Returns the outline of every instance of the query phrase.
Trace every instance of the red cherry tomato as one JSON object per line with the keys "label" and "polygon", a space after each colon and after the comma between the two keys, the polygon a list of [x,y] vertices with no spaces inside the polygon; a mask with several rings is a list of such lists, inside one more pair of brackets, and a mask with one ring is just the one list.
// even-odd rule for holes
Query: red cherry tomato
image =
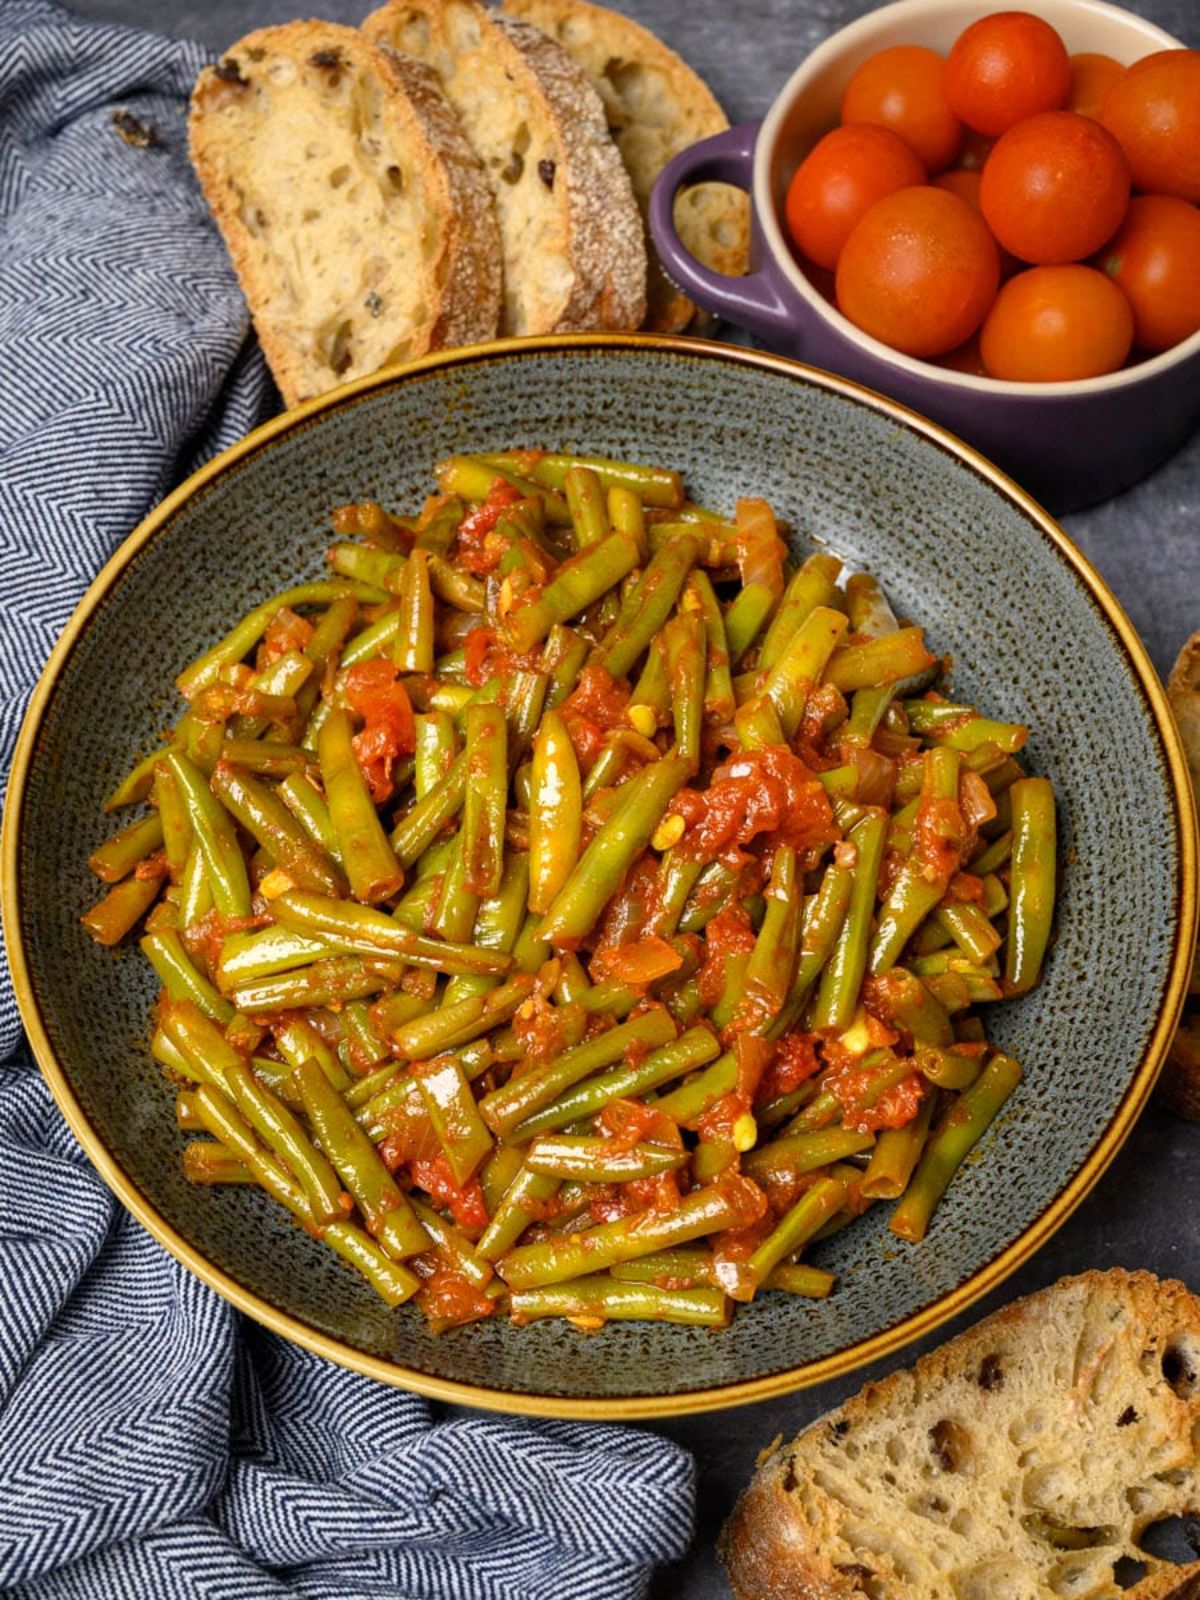
{"label": "red cherry tomato", "polygon": [[957,196],[929,185],[900,191],[877,202],[859,222],[844,247],[837,267],[837,306],[858,327],[896,349],[917,357],[938,356],[965,342],[978,327],[996,294],[1000,272],[997,248],[981,217]]}
{"label": "red cherry tomato", "polygon": [[870,206],[889,193],[925,182],[924,168],[912,150],[899,136],[886,127],[864,124],[839,127],[821,139],[797,169],[788,190],[785,207],[788,230],[800,253],[819,266],[833,269],[850,232]]}
{"label": "red cherry tomato", "polygon": [[999,136],[1022,118],[1064,106],[1071,87],[1071,70],[1066,48],[1056,31],[1045,21],[1024,11],[995,12],[970,25],[956,40],[946,61],[945,92],[953,113],[970,128],[987,135]]}
{"label": "red cherry tomato", "polygon": [[1103,252],[1099,264],[1130,301],[1133,313],[1135,343],[1155,352],[1166,349],[1200,330],[1200,211],[1177,197],[1150,195],[1133,198],[1123,226]]}
{"label": "red cherry tomato", "polygon": [[897,46],[876,53],[858,67],[845,90],[841,108],[842,124],[881,124],[898,134],[915,152],[928,172],[936,172],[952,162],[962,141],[963,129],[947,103],[943,85],[945,62],[937,52],[921,46]]}
{"label": "red cherry tomato", "polygon": [[1133,341],[1133,315],[1128,302],[1110,278],[1091,267],[1070,264],[1035,267],[1016,275],[1003,286],[983,324],[979,346],[988,374],[999,379],[1036,382],[1078,380],[1114,371],[1124,362]]}
{"label": "red cherry tomato", "polygon": [[1027,118],[1000,137],[983,170],[979,199],[985,219],[999,243],[1021,259],[1040,264],[1058,264],[1078,260],[1095,252],[1119,226],[1129,203],[1129,171],[1119,144],[1100,123],[1076,113],[1059,111]]}
{"label": "red cherry tomato", "polygon": [[1110,91],[1103,106],[1102,121],[1125,150],[1135,188],[1178,197],[1194,203],[1200,202],[1200,50],[1171,49],[1152,54],[1131,65]]}
{"label": "red cherry tomato", "polygon": [[1107,96],[1114,85],[1124,74],[1126,68],[1112,57],[1097,53],[1081,53],[1070,56],[1071,76],[1071,88],[1065,108],[1099,120]]}

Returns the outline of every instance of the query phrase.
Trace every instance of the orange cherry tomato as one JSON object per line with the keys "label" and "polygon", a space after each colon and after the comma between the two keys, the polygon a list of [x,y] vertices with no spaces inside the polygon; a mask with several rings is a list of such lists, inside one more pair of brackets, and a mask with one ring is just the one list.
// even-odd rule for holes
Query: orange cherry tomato
{"label": "orange cherry tomato", "polygon": [[983,214],[998,242],[1019,258],[1038,264],[1063,264],[1094,253],[1117,230],[1128,206],[1130,188],[1128,167],[1119,144],[1100,123],[1071,111],[1043,113],[1023,120],[999,139],[983,170],[979,197]]}
{"label": "orange cherry tomato", "polygon": [[1064,106],[1071,88],[1071,70],[1066,48],[1056,31],[1045,21],[1025,11],[996,12],[970,25],[956,40],[946,61],[945,92],[953,113],[970,128],[987,135],[998,136],[1023,118]]}
{"label": "orange cherry tomato", "polygon": [[865,124],[838,127],[821,139],[797,169],[786,195],[785,216],[791,238],[803,255],[820,267],[834,269],[847,237],[864,213],[878,200],[899,189],[922,184],[926,177],[921,162],[900,136],[884,126]]}
{"label": "orange cherry tomato", "polygon": [[922,46],[896,46],[876,53],[858,67],[844,91],[840,115],[843,124],[870,123],[887,127],[899,135],[915,152],[929,173],[951,164],[963,139],[962,126],[948,105],[943,86],[945,62],[937,52]]}
{"label": "orange cherry tomato", "polygon": [[1200,330],[1200,210],[1175,196],[1135,196],[1120,231],[1104,250],[1099,264],[1126,296],[1133,310],[1135,342],[1147,350],[1162,351]]}
{"label": "orange cherry tomato", "polygon": [[1037,382],[1077,380],[1105,374],[1119,368],[1130,351],[1133,335],[1133,314],[1128,301],[1108,276],[1092,267],[1070,264],[1032,267],[1009,280],[999,293],[981,329],[980,349],[987,372],[996,379]]}
{"label": "orange cherry tomato", "polygon": [[837,305],[855,325],[894,348],[917,357],[938,356],[965,342],[977,329],[996,294],[1000,271],[997,247],[981,217],[960,197],[930,185],[902,190],[875,203],[858,224],[843,248],[836,276]]}
{"label": "orange cherry tomato", "polygon": [[1071,88],[1065,108],[1099,120],[1108,93],[1126,70],[1122,64],[1109,56],[1097,53],[1081,53],[1070,56],[1071,76]]}
{"label": "orange cherry tomato", "polygon": [[1128,160],[1135,188],[1175,196],[1194,203],[1200,202],[1200,50],[1171,49],[1155,53],[1132,64],[1110,90],[1103,107],[1102,122],[1121,144]]}

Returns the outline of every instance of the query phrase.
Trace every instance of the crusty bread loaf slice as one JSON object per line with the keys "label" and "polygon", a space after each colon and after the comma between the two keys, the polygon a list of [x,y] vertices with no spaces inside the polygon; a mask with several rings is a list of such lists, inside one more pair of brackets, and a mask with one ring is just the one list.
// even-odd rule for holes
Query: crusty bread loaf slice
{"label": "crusty bread loaf slice", "polygon": [[298,22],[251,33],[201,74],[192,97],[189,149],[206,197],[224,235],[272,371],[288,406],[348,380],[441,347],[495,337],[500,301],[499,234],[485,175],[432,74],[423,64],[384,52],[353,29],[322,22]]}
{"label": "crusty bread loaf slice", "polygon": [[[505,10],[532,23],[556,40],[588,76],[604,102],[609,128],[629,172],[638,204],[645,215],[653,185],[668,161],[685,148],[728,127],[727,117],[707,85],[682,59],[651,32],[620,13],[584,0],[503,0]],[[675,225],[685,246],[705,265],[724,274],[742,274],[747,270],[749,246],[749,201],[747,195],[729,185],[708,183],[681,192],[675,203]],[[697,308],[669,279],[649,243],[648,329],[677,333],[691,324]]]}
{"label": "crusty bread loaf slice", "polygon": [[1200,1594],[1200,1562],[1180,1567],[1157,1561],[1138,1547],[1149,1524],[1200,1508],[1200,1301],[1178,1282],[1161,1282],[1146,1272],[1087,1272],[1009,1306],[916,1363],[867,1388],[765,1459],[722,1536],[722,1553],[737,1600],[1092,1600],[1159,1600]]}
{"label": "crusty bread loaf slice", "polygon": [[[1165,1065],[1161,1085],[1162,1096],[1168,1105],[1181,1116],[1200,1123],[1200,952],[1198,948],[1191,984],[1191,991],[1180,1026]],[[1195,795],[1200,798],[1200,632],[1196,632],[1186,642],[1175,663],[1167,682],[1167,695],[1181,735]]]}
{"label": "crusty bread loaf slice", "polygon": [[502,236],[504,292],[500,331],[517,336],[556,331],[617,330],[639,327],[645,312],[646,259],[640,221],[628,177],[608,133],[602,103],[581,72],[558,46],[533,27],[469,0],[392,0],[367,18],[363,26],[368,38],[420,58],[434,68],[492,182]]}

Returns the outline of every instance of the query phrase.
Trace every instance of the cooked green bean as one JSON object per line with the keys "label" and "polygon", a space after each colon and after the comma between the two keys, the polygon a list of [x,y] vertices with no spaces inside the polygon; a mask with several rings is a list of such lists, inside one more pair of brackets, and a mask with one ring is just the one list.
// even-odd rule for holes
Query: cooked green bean
{"label": "cooked green bean", "polygon": [[392,1259],[400,1261],[427,1248],[428,1238],[409,1204],[373,1146],[315,1061],[302,1061],[295,1071],[304,1109],[323,1150],[363,1212],[369,1232]]}
{"label": "cooked green bean", "polygon": [[1056,871],[1056,827],[1054,793],[1048,779],[1023,777],[1010,788],[1012,811],[1012,850],[1009,911],[1005,963],[1005,986],[1007,993],[1018,994],[1030,989],[1038,980],[1050,936],[1054,906]]}
{"label": "cooked green bean", "polygon": [[188,955],[178,934],[171,930],[163,930],[143,936],[140,947],[154,969],[166,993],[172,1000],[189,999],[210,1019],[224,1026],[234,1017],[234,1007],[197,968]]}
{"label": "cooked green bean", "polygon": [[334,710],[323,725],[318,740],[318,756],[334,834],[351,889],[356,898],[371,904],[388,898],[400,888],[404,875],[381,825],[355,757],[349,720],[345,712]]}
{"label": "cooked green bean", "polygon": [[668,1248],[723,1230],[748,1226],[762,1214],[762,1193],[750,1181],[735,1175],[684,1195],[673,1212],[642,1212],[575,1233],[513,1248],[497,1262],[497,1270],[515,1292],[566,1281],[657,1250]]}
{"label": "cooked green bean", "polygon": [[507,1134],[538,1112],[547,1108],[562,1094],[590,1074],[619,1060],[631,1046],[652,1047],[665,1044],[677,1035],[673,1019],[662,1009],[654,1009],[604,1032],[549,1061],[532,1065],[529,1070],[484,1097],[479,1105],[485,1121],[498,1134]]}
{"label": "cooked green bean", "polygon": [[156,812],[126,827],[111,837],[88,857],[88,866],[104,883],[115,884],[129,874],[142,860],[161,848],[164,843],[164,829],[162,820]]}
{"label": "cooked green bean", "polygon": [[645,1283],[621,1282],[599,1274],[570,1282],[513,1292],[510,1302],[513,1321],[520,1325],[544,1316],[563,1316],[577,1322],[600,1325],[609,1320],[644,1319],[696,1326],[723,1327],[729,1322],[729,1303],[722,1290],[715,1288],[671,1289]]}
{"label": "cooked green bean", "polygon": [[813,1028],[843,1028],[849,1024],[854,1011],[868,957],[868,943],[887,828],[887,816],[882,810],[872,809],[850,831],[856,854],[848,906],[838,937],[821,973],[820,985],[813,1011]]}
{"label": "cooked green bean", "polygon": [[647,767],[620,789],[618,804],[584,854],[543,918],[542,935],[548,942],[571,947],[589,932],[600,912],[615,891],[622,875],[646,847],[671,800],[687,779],[689,766],[685,758],[672,754]]}
{"label": "cooked green bean", "polygon": [[967,1156],[982,1137],[1022,1078],[1021,1068],[1011,1057],[996,1053],[973,1085],[959,1095],[930,1137],[915,1172],[892,1218],[889,1226],[899,1237],[915,1242],[924,1238],[934,1209]]}

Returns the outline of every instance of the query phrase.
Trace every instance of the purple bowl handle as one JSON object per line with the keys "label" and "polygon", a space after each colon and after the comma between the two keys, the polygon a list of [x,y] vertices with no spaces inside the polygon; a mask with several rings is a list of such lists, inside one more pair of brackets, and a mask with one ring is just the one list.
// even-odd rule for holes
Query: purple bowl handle
{"label": "purple bowl handle", "polygon": [[684,245],[675,228],[673,214],[676,193],[683,187],[710,181],[728,183],[751,194],[755,145],[761,122],[751,120],[690,146],[669,162],[655,183],[649,205],[649,227],[654,244],[670,279],[703,308],[739,324],[769,340],[794,327],[795,313],[789,287],[756,236],[753,245],[756,267],[745,276],[729,276],[704,267]]}

